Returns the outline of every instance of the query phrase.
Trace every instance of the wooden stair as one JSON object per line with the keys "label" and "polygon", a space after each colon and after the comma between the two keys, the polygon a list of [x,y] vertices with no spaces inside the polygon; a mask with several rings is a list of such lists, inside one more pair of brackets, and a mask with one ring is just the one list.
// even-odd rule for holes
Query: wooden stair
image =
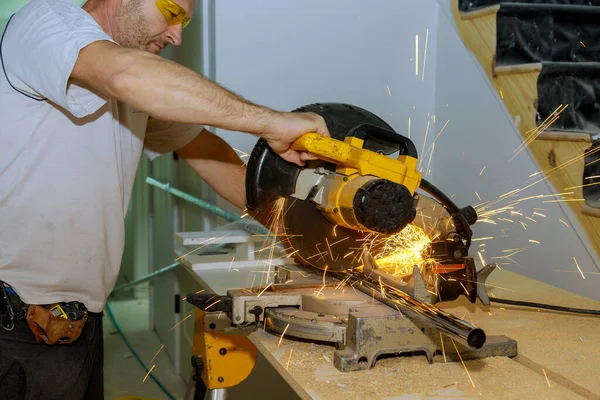
{"label": "wooden stair", "polygon": [[[600,138],[600,107],[597,115],[593,115],[587,119],[581,117],[581,110],[578,104],[568,104],[556,121],[540,133],[540,127],[547,118],[552,119],[553,111],[562,104],[551,104],[557,101],[555,93],[562,92],[562,82],[580,77],[593,81],[600,76],[600,44],[590,38],[600,31],[600,0],[574,0],[569,5],[567,0],[553,1],[543,2],[539,0],[505,2],[485,0],[451,0],[454,19],[463,42],[475,55],[490,81],[500,96],[524,140],[531,140],[527,148],[559,194],[567,188],[574,193],[573,198],[583,199],[585,189],[587,199],[592,192],[597,202],[578,201],[563,203],[574,211],[600,258],[600,207],[600,197],[598,193],[600,186],[581,188],[583,184],[600,182],[600,178],[584,180],[584,165],[587,174],[600,175],[600,162],[594,164],[592,158],[582,156],[592,154],[600,161],[600,142],[591,138]],[[546,42],[526,48],[529,43],[522,44],[524,33],[519,31],[520,18],[545,18],[538,26],[541,31],[548,18],[557,19],[553,23],[581,25],[587,21],[595,24],[592,34],[583,28],[579,31],[581,49],[571,49],[568,45],[574,36],[557,33],[553,42],[550,37]],[[566,13],[576,13],[578,17],[572,21],[566,17],[556,17]],[[591,104],[600,104],[600,98],[588,99]],[[588,35],[590,39],[589,50],[585,45]],[[557,97],[567,98],[567,94],[560,93]],[[591,95],[600,97],[600,90]],[[537,38],[527,37],[530,42]],[[565,83],[563,87],[572,87]]]}

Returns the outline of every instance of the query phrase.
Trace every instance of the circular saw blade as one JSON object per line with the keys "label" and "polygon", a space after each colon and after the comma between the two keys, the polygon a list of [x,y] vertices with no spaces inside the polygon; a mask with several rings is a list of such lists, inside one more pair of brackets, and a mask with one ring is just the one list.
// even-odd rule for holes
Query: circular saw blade
{"label": "circular saw blade", "polygon": [[[310,200],[301,200],[291,197],[301,167],[285,162],[269,148],[265,140],[260,139],[249,158],[246,179],[246,195],[249,208],[255,210],[269,210],[282,196],[284,200],[284,215],[276,221],[283,224],[286,236],[282,237],[282,241],[289,245],[287,251],[302,264],[332,271],[340,271],[361,265],[361,252],[366,245],[373,252],[377,252],[383,245],[382,240],[376,238],[375,233],[361,232],[336,226],[324,216]],[[294,112],[312,112],[318,114],[324,118],[331,136],[342,141],[355,127],[365,124],[377,126],[390,131],[394,131],[385,121],[368,111],[356,106],[340,103],[317,103],[295,109]],[[367,136],[362,147],[388,156],[401,150],[399,145],[374,136]],[[311,166],[321,166],[331,171],[335,171],[335,165],[320,161],[311,161]]]}
{"label": "circular saw blade", "polygon": [[284,205],[283,221],[285,232],[285,239],[291,246],[290,250],[301,263],[330,271],[341,271],[361,265],[361,256],[363,251],[378,252],[385,242],[375,233],[352,230],[335,225],[324,216],[316,207],[312,201],[287,198]]}

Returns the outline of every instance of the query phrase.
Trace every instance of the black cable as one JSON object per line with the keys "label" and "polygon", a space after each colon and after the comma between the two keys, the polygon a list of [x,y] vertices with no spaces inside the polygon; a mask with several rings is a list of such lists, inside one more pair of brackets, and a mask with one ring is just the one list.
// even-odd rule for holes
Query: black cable
{"label": "black cable", "polygon": [[19,93],[31,99],[38,101],[43,101],[48,100],[45,98],[37,98],[32,96],[25,92],[20,89],[16,88],[11,82],[8,77],[4,64],[2,53],[2,46],[4,39],[5,34],[11,21],[14,14],[12,14],[7,23],[0,39],[0,64],[4,73],[4,75],[7,81],[12,88]]}
{"label": "black cable", "polygon": [[545,309],[567,312],[583,314],[600,315],[600,310],[584,309],[568,307],[553,305],[538,303],[523,301],[510,300],[506,299],[498,298],[490,298],[490,302],[512,305]]}
{"label": "black cable", "polygon": [[430,182],[422,178],[420,184],[420,189],[431,195],[442,203],[442,204],[453,218],[462,225],[463,230],[466,235],[466,246],[468,250],[471,243],[472,231],[468,222],[462,213],[462,210],[447,196],[438,188]]}

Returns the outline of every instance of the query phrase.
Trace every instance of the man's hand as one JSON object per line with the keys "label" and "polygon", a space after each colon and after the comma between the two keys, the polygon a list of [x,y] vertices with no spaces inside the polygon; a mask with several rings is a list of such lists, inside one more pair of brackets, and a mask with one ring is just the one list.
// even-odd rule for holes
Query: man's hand
{"label": "man's hand", "polygon": [[309,133],[315,133],[330,137],[330,135],[325,122],[323,118],[317,114],[313,113],[286,112],[272,114],[270,120],[267,124],[267,132],[259,136],[264,138],[272,149],[284,159],[287,161],[303,166],[305,161],[317,159],[316,157],[306,152],[298,152],[291,149],[292,143],[298,138],[304,134]]}

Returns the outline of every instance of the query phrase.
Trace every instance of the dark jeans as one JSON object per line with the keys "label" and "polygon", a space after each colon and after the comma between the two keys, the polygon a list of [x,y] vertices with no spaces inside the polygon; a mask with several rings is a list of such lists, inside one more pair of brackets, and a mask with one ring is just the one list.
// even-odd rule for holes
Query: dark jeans
{"label": "dark jeans", "polygon": [[61,400],[74,399],[103,400],[103,341],[102,318],[99,314],[94,314],[89,317],[79,339],[70,344],[47,345],[43,343],[36,343],[33,334],[24,320],[18,322],[12,331],[7,331],[0,326],[0,400]]}

